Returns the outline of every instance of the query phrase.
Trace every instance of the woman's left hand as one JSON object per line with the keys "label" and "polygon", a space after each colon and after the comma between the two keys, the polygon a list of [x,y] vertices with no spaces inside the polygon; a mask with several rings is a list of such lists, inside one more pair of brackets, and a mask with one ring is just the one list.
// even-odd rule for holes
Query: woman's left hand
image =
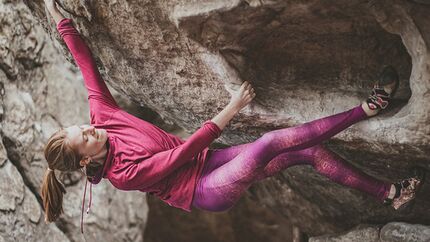
{"label": "woman's left hand", "polygon": [[256,95],[252,86],[248,81],[244,81],[239,89],[236,93],[232,94],[231,99],[229,105],[234,107],[235,108],[239,111],[243,108],[249,104]]}
{"label": "woman's left hand", "polygon": [[213,122],[222,130],[237,113],[250,102],[256,95],[254,92],[254,90],[249,82],[244,81],[238,91],[232,94],[230,102],[221,112],[212,119],[212,123]]}

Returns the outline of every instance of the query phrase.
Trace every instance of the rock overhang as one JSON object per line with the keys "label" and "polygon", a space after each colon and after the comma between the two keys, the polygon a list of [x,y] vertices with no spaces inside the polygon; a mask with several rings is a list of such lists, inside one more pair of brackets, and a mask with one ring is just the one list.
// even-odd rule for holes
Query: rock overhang
{"label": "rock overhang", "polygon": [[[172,12],[171,17],[181,31],[185,32],[187,36],[217,56],[219,68],[214,68],[216,61],[211,62],[212,70],[222,70],[221,76],[228,90],[237,86],[238,79],[250,81],[256,89],[257,95],[254,107],[250,113],[261,118],[253,121],[261,126],[276,120],[285,120],[284,124],[288,126],[304,122],[352,107],[365,99],[384,65],[392,65],[398,70],[401,82],[391,109],[383,114],[341,134],[339,138],[346,140],[360,139],[364,141],[411,145],[418,141],[422,148],[419,156],[423,157],[429,142],[428,121],[428,109],[424,104],[429,97],[421,90],[428,89],[429,82],[421,78],[429,75],[426,68],[414,69],[412,65],[426,65],[413,56],[424,54],[422,49],[415,42],[421,38],[425,47],[425,36],[414,30],[414,23],[407,18],[407,13],[397,5],[386,7],[387,2],[339,1],[213,1],[205,7],[197,6],[193,3],[177,6]],[[414,134],[415,120],[428,127]],[[237,74],[225,76],[225,72]],[[398,24],[400,16],[405,19]]]}
{"label": "rock overhang", "polygon": [[[392,64],[399,70],[402,82],[398,98],[391,111],[355,125],[337,136],[331,141],[334,149],[372,175],[387,179],[400,178],[406,174],[405,167],[418,164],[430,168],[428,158],[430,126],[428,101],[430,82],[428,48],[428,8],[405,1],[386,1],[278,1],[159,1],[112,3],[100,2],[60,1],[74,19],[78,28],[86,39],[98,61],[106,80],[136,101],[155,110],[167,120],[173,120],[190,132],[199,127],[204,120],[213,117],[228,101],[228,93],[237,88],[243,79],[249,79],[257,89],[257,99],[238,115],[224,131],[220,141],[226,144],[237,144],[251,141],[270,130],[295,125],[344,110],[358,104],[366,95],[383,64]],[[394,215],[356,193],[337,187],[304,169],[298,168],[287,171],[278,179],[282,187],[272,180],[262,183],[257,190],[261,192],[264,188],[279,191],[279,194],[267,194],[270,198],[257,198],[260,203],[271,200],[269,206],[285,217],[298,216],[294,208],[301,204],[303,212],[297,223],[309,220],[321,222],[319,229],[304,226],[306,231],[317,232],[335,226],[344,227],[364,221],[388,221],[394,218],[403,218],[412,221],[429,222],[419,216],[429,204],[421,199],[419,207],[411,214]],[[39,2],[27,2],[36,15],[45,23],[46,18]],[[283,190],[283,185],[306,198],[284,201],[290,193]],[[329,190],[299,189],[304,183],[309,188],[323,183]],[[346,215],[354,218],[343,224],[334,222]]]}

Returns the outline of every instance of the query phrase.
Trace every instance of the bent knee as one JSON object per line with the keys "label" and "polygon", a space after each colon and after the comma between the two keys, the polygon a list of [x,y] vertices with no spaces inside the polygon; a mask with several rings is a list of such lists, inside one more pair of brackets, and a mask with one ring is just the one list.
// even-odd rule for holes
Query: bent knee
{"label": "bent knee", "polygon": [[276,139],[276,135],[275,132],[271,131],[264,134],[258,139],[256,141],[260,144],[261,144],[265,146],[269,146],[273,144]]}

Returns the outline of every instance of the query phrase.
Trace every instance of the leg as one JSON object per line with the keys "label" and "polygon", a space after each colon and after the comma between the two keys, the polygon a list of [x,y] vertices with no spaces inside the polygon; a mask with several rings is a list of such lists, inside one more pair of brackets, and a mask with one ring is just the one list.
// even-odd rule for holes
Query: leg
{"label": "leg", "polygon": [[[365,119],[367,116],[362,107],[362,104],[350,110],[334,115],[309,122],[299,126],[283,129],[271,131],[265,134],[262,138],[265,136],[269,136],[272,144],[270,147],[274,153],[271,154],[278,154],[289,151],[299,150],[314,146],[331,137],[355,123]],[[265,150],[266,153],[269,150]]]}
{"label": "leg", "polygon": [[207,173],[209,173],[214,170],[228,162],[232,160],[242,151],[252,143],[246,143],[244,144],[236,145],[221,149],[216,149],[210,150],[209,159],[206,161],[204,170],[205,169]]}
{"label": "leg", "polygon": [[[287,151],[300,150],[317,144],[326,139],[327,139],[345,129],[351,125],[364,119],[367,117],[366,113],[363,111],[362,104],[348,111],[320,119],[295,127],[288,128],[270,131],[254,142],[230,147],[229,148],[212,150],[211,156],[215,157],[209,162],[207,162],[209,171],[213,170],[236,157],[241,152],[250,146],[254,146],[259,143],[263,146],[268,143],[270,143],[270,150],[264,150],[265,153],[271,153],[273,157],[280,153],[284,153]],[[267,162],[272,159],[266,159]]]}
{"label": "leg", "polygon": [[[236,158],[214,170],[209,170],[207,165],[200,180],[199,178],[193,202],[193,206],[203,209],[213,211],[223,211],[233,206],[235,202],[239,199],[242,193],[254,182],[274,174],[291,166],[298,165],[312,165],[319,173],[340,184],[357,189],[361,191],[369,194],[382,201],[387,197],[391,185],[378,180],[360,171],[348,163],[339,156],[321,146],[316,146],[305,150],[283,153],[277,156],[269,162],[267,166],[262,169],[256,169],[250,173],[244,173],[239,170],[233,170],[234,168],[241,169],[241,166],[246,167],[246,160],[240,160]],[[216,159],[221,157],[223,150],[217,150],[217,156],[210,157],[207,164],[218,164]],[[231,162],[242,163],[238,165],[236,164],[230,165]],[[226,150],[228,155],[233,150]]]}
{"label": "leg", "polygon": [[[262,178],[274,175],[276,173],[291,166],[305,163],[313,166],[317,172],[335,182],[342,185],[362,191],[374,197],[381,202],[387,197],[391,187],[391,183],[387,183],[370,176],[353,166],[335,153],[325,148],[321,145],[318,145],[304,150],[292,152],[284,153],[276,157],[266,166],[262,175]],[[304,162],[301,160],[307,160]]]}
{"label": "leg", "polygon": [[[229,194],[222,194],[222,190],[219,197],[214,197],[207,200],[214,203],[212,207],[216,205],[216,209],[221,209],[225,208],[218,204],[226,205],[225,201],[229,201],[234,203],[244,189],[245,189],[256,179],[268,162],[278,155],[285,152],[303,149],[314,145],[334,135],[353,124],[368,117],[360,105],[348,111],[310,122],[297,127],[275,130],[267,133],[244,148],[235,158],[212,171],[210,176],[202,175],[201,180],[203,180],[198,187],[204,185],[200,190],[214,190],[212,194],[216,194],[220,187],[230,187]],[[218,163],[209,159],[206,163]],[[197,202],[200,194],[196,192]],[[229,195],[229,197],[221,197],[224,195]],[[208,174],[208,169],[203,173]],[[207,182],[203,181],[210,180]]]}

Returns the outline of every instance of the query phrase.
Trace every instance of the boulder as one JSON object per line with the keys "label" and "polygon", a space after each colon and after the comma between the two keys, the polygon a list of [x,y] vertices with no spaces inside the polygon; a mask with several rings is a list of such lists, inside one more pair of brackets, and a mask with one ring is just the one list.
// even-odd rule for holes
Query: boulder
{"label": "boulder", "polygon": [[[253,103],[236,116],[218,141],[230,145],[253,141],[267,131],[293,126],[354,107],[365,99],[381,68],[388,64],[395,66],[400,75],[401,85],[391,109],[378,116],[357,124],[328,141],[327,145],[354,165],[372,175],[384,180],[391,181],[406,177],[411,166],[420,166],[424,169],[430,168],[429,154],[430,144],[429,100],[430,73],[428,44],[430,40],[430,7],[420,1],[393,0],[369,1],[279,1],[223,0],[197,1],[191,0],[99,1],[59,0],[60,7],[68,17],[72,18],[92,50],[105,79],[118,91],[136,102],[157,112],[164,120],[175,123],[189,132],[196,130],[206,120],[216,115],[229,100],[229,93],[238,88],[243,80],[248,79],[256,89],[257,96]],[[425,198],[430,194],[429,187],[426,183],[412,211],[396,212],[380,204],[365,194],[334,184],[307,167],[294,167],[277,176],[255,184],[254,200],[266,206],[312,235],[341,231],[362,223],[386,223],[397,219],[417,223],[429,223],[429,216],[424,216],[430,204]],[[52,19],[47,17],[43,1],[24,1],[33,15],[57,43],[61,44]],[[7,67],[2,68],[9,78],[14,78],[18,72]],[[69,52],[63,46],[63,53],[70,60]],[[28,134],[21,139],[32,139]]]}
{"label": "boulder", "polygon": [[392,222],[383,226],[371,225],[360,225],[353,229],[345,233],[336,235],[328,235],[316,237],[311,237],[308,242],[354,242],[356,241],[365,242],[417,242],[430,241],[430,227],[422,225],[416,224],[412,224],[401,222]]}
{"label": "boulder", "polygon": [[88,107],[85,88],[77,69],[68,63],[58,50],[58,48],[31,14],[27,6],[21,1],[0,0],[0,7],[0,161],[0,241],[82,241],[86,239],[96,241],[142,241],[148,212],[145,193],[121,193],[107,182],[103,182],[93,188],[93,204],[91,212],[84,217],[85,235],[80,234],[80,223],[82,196],[85,180],[79,172],[58,174],[67,189],[64,199],[64,213],[56,223],[45,224],[39,191],[48,164],[43,155],[43,148],[49,136],[59,128],[75,124],[89,123]]}

